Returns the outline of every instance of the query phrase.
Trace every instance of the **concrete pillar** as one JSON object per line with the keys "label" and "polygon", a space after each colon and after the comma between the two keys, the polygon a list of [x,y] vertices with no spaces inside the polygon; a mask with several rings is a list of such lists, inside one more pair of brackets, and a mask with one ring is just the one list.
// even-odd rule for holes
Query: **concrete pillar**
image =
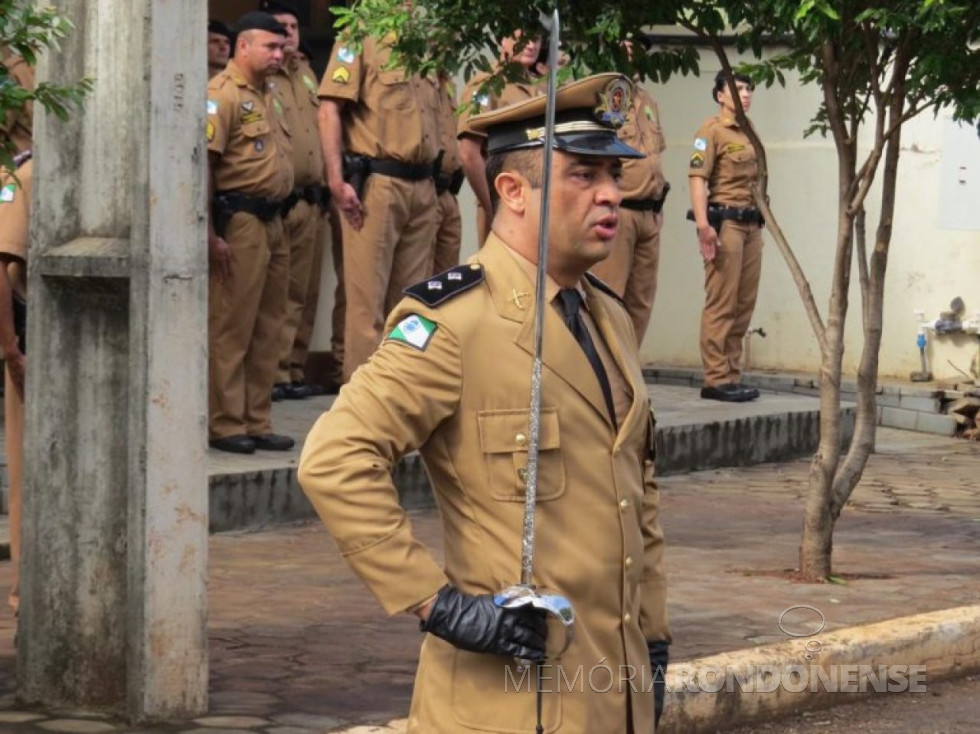
{"label": "concrete pillar", "polygon": [[207,557],[206,400],[206,249],[205,32],[207,4],[196,0],[55,0],[76,27],[59,52],[45,54],[38,79],[65,83],[87,73],[97,80],[83,111],[62,122],[50,115],[35,122],[35,202],[29,268],[29,355],[21,612],[19,620],[18,693],[26,702],[114,710],[137,720],[188,717],[207,709],[206,590]]}

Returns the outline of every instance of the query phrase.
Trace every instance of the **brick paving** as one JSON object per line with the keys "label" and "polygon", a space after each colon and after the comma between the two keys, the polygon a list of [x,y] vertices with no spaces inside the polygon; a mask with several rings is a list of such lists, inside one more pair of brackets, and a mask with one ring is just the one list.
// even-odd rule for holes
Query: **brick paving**
{"label": "brick paving", "polygon": [[[799,461],[663,478],[663,521],[669,544],[669,593],[674,635],[673,660],[680,660],[787,639],[776,624],[780,613],[792,605],[811,604],[823,612],[830,629],[980,602],[980,491],[977,475],[980,444],[882,428],[877,453],[839,522],[835,538],[835,572],[856,576],[845,585],[792,583],[779,574],[795,565],[809,462]],[[0,618],[0,733],[109,732],[309,734],[330,731],[362,734],[403,732],[419,641],[416,622],[407,616],[388,619],[345,567],[324,530],[313,524],[250,533],[231,533],[212,536],[210,585],[211,705],[208,716],[185,724],[129,726],[116,719],[68,711],[36,711],[17,708],[14,698],[13,624],[5,609]],[[417,534],[435,549],[441,542],[437,515],[431,510],[411,514]],[[6,584],[9,565],[0,563],[0,587]]]}

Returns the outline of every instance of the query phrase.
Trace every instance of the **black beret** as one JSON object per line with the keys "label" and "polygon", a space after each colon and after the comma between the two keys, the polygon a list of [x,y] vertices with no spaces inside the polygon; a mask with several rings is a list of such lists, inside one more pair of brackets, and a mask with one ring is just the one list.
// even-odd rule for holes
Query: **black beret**
{"label": "black beret", "polygon": [[219,20],[209,20],[208,25],[208,33],[212,33],[222,35],[231,40],[233,36],[232,32],[227,25]]}
{"label": "black beret", "polygon": [[283,13],[292,15],[298,20],[300,16],[298,11],[294,4],[285,0],[260,0],[258,9],[265,12],[273,15]]}
{"label": "black beret", "polygon": [[237,32],[240,33],[250,30],[260,30],[288,37],[288,33],[284,27],[269,14],[261,11],[251,11],[240,18],[237,23]]}

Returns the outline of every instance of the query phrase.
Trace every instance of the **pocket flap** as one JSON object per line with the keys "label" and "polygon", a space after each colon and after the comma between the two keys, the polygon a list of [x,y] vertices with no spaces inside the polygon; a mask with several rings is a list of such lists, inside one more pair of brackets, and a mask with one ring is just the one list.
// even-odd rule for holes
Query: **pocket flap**
{"label": "pocket flap", "polygon": [[[478,415],[481,447],[485,454],[527,452],[530,439],[529,410],[511,410],[481,411]],[[541,426],[539,451],[559,449],[560,445],[558,413],[557,408],[542,408],[540,426]]]}

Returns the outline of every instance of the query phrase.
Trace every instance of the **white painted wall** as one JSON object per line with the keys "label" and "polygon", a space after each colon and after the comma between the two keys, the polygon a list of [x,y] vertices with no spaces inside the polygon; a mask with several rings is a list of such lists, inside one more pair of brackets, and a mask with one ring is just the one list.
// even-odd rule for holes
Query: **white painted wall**
{"label": "white painted wall", "polygon": [[[880,361],[880,376],[904,378],[919,368],[914,309],[923,309],[932,320],[959,294],[966,303],[968,315],[980,310],[980,197],[972,198],[980,179],[980,141],[972,127],[953,132],[947,119],[924,115],[904,127],[896,217],[886,286],[884,332]],[[700,78],[677,77],[665,85],[646,85],[659,103],[668,146],[663,165],[673,188],[666,207],[658,293],[651,324],[641,351],[647,360],[658,365],[699,366],[698,332],[703,293],[703,271],[692,224],[683,219],[689,204],[686,170],[694,132],[703,120],[717,110],[709,93],[718,62],[706,56]],[[757,89],[750,114],[767,148],[770,170],[770,195],[775,212],[805,270],[822,313],[826,310],[835,248],[836,206],[836,154],[831,139],[802,137],[819,99],[816,87],[801,87],[791,78],[785,88]],[[819,364],[818,349],[793,281],[774,243],[767,237],[760,293],[752,328],[763,326],[768,338],[751,337],[753,368],[814,372]],[[947,361],[968,372],[979,351],[976,336],[930,338],[929,354],[935,378],[950,381],[963,378]],[[851,308],[845,353],[845,371],[853,373],[861,352],[860,301],[856,268],[852,277]],[[464,257],[476,251],[474,201],[467,186],[460,196],[464,227]],[[323,300],[313,348],[328,349],[330,298]],[[873,238],[878,211],[873,192],[869,199],[869,237]],[[324,294],[332,293],[332,272],[324,272]],[[965,206],[972,212],[955,220],[949,214]],[[959,167],[966,166],[966,185],[948,179],[963,175]],[[972,230],[945,228],[941,225],[974,226]],[[952,196],[957,204],[942,207]]]}

